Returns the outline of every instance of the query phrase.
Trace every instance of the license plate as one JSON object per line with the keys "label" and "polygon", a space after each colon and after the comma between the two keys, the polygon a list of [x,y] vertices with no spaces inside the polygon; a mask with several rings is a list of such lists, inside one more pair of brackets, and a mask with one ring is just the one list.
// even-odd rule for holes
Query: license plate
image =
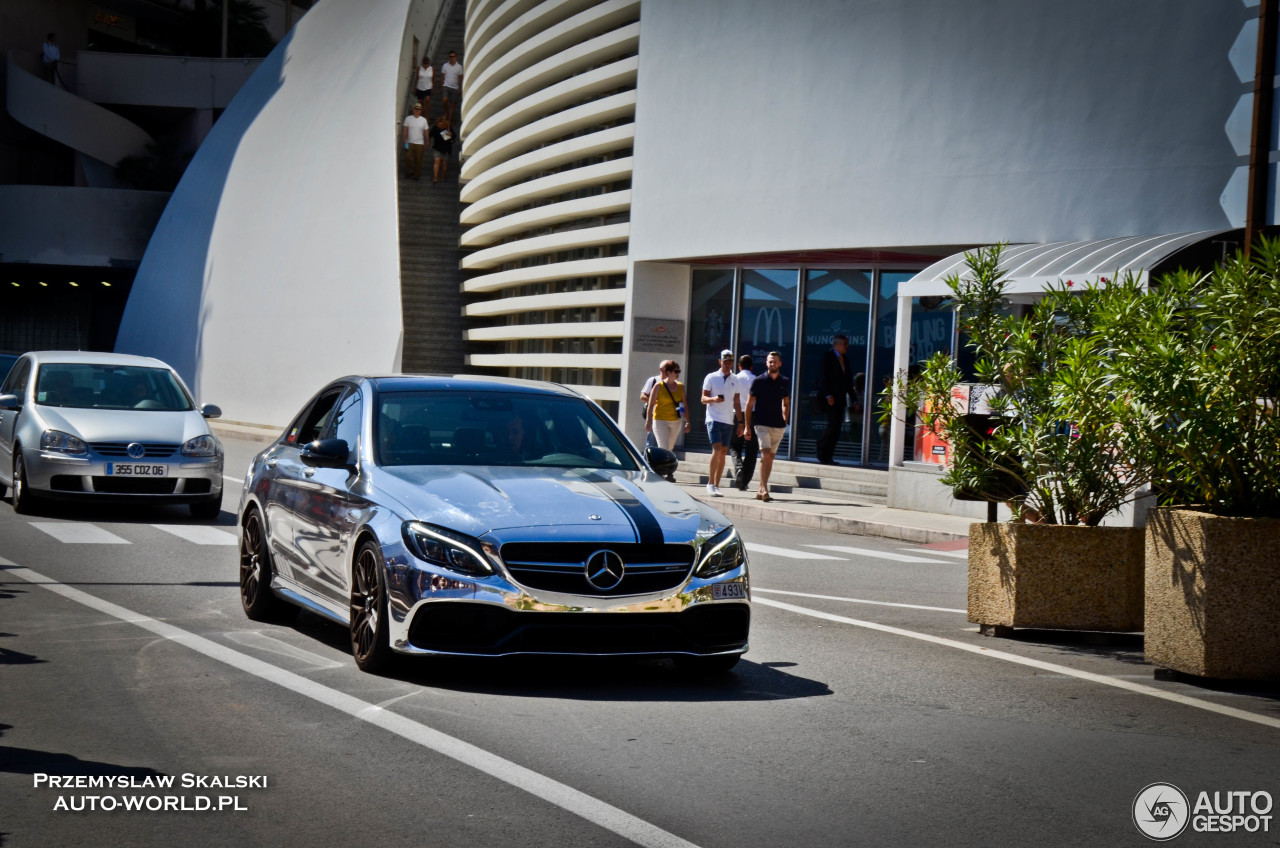
{"label": "license plate", "polygon": [[166,477],[168,466],[161,464],[136,463],[106,463],[106,476],[153,477]]}
{"label": "license plate", "polygon": [[746,594],[744,585],[740,583],[721,583],[712,585],[712,595],[713,599],[746,599]]}

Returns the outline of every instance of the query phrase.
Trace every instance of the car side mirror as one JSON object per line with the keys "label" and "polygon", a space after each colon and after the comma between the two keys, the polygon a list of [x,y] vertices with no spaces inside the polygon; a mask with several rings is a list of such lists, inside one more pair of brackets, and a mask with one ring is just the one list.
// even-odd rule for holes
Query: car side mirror
{"label": "car side mirror", "polygon": [[304,446],[300,453],[300,460],[306,465],[313,467],[336,468],[348,468],[350,449],[345,440],[335,438],[316,440]]}
{"label": "car side mirror", "polygon": [[19,411],[22,409],[22,402],[20,396],[13,394],[0,394],[0,410]]}
{"label": "car side mirror", "polygon": [[645,455],[647,463],[654,472],[664,477],[672,475],[678,469],[679,461],[674,452],[655,446],[651,446],[646,449]]}
{"label": "car side mirror", "polygon": [[205,419],[213,419],[221,417],[222,411],[217,405],[211,404],[206,404],[201,407],[200,412]]}

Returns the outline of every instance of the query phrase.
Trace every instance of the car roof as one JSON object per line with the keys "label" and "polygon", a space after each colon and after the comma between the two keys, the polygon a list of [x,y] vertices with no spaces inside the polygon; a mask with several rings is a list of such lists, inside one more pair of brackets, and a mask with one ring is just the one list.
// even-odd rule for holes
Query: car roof
{"label": "car roof", "polygon": [[141,356],[105,352],[83,351],[34,351],[29,354],[34,357],[37,364],[62,363],[67,364],[89,364],[110,366],[119,365],[128,365],[163,368],[172,370],[168,364],[158,359]]}
{"label": "car roof", "polygon": [[548,394],[578,398],[582,397],[576,392],[560,384],[511,378],[470,375],[438,376],[400,374],[379,376],[351,377],[345,379],[351,380],[368,379],[379,392],[390,391],[488,391]]}

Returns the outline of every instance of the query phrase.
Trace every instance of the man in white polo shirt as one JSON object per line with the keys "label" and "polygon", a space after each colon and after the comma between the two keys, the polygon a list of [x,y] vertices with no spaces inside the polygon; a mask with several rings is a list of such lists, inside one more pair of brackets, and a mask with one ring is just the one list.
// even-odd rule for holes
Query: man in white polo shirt
{"label": "man in white polo shirt", "polygon": [[704,377],[701,401],[707,408],[706,428],[712,451],[707,489],[709,495],[717,497],[722,496],[718,486],[724,469],[727,450],[734,433],[734,402],[736,395],[736,381],[732,371],[734,360],[733,352],[725,348],[720,355],[720,368]]}
{"label": "man in white polo shirt", "polygon": [[444,107],[445,113],[452,124],[455,106],[460,105],[463,74],[463,66],[458,62],[456,51],[449,51],[448,60],[442,67]]}
{"label": "man in white polo shirt", "polygon": [[425,135],[427,128],[427,120],[422,114],[422,107],[421,103],[414,103],[412,115],[406,117],[404,122],[403,139],[406,151],[405,158],[406,174],[414,179],[420,181],[425,147]]}

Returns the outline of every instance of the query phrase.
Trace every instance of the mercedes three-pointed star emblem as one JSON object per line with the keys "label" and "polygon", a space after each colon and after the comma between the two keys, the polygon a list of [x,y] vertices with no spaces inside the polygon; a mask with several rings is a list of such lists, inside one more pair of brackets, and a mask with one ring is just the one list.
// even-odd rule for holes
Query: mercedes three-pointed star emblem
{"label": "mercedes three-pointed star emblem", "polygon": [[622,558],[612,550],[603,549],[595,552],[585,561],[585,575],[589,584],[600,591],[608,591],[618,586],[623,579],[625,568]]}

